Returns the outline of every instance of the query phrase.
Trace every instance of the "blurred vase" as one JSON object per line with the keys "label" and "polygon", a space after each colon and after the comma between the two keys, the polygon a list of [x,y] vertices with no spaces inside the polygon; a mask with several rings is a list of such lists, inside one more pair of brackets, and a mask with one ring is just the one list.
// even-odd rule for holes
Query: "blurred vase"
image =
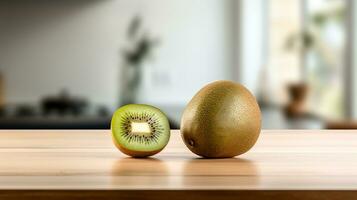
{"label": "blurred vase", "polygon": [[121,79],[120,86],[121,84],[120,99],[120,104],[123,105],[128,104],[137,103],[139,92],[140,87],[142,80],[142,65],[134,65],[126,64],[122,66],[121,75]]}
{"label": "blurred vase", "polygon": [[305,107],[307,94],[308,92],[308,85],[305,83],[290,83],[287,88],[289,96],[289,101],[287,105],[286,105],[284,109],[286,117],[297,117],[302,116],[307,113],[306,112]]}

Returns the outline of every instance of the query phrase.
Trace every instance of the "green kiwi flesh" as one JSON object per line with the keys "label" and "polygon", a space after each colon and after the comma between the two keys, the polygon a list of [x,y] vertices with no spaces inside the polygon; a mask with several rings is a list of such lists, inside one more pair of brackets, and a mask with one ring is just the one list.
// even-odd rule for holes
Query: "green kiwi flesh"
{"label": "green kiwi flesh", "polygon": [[113,115],[111,125],[112,136],[114,143],[121,152],[133,157],[144,157],[151,156],[161,151],[168,143],[170,136],[170,128],[168,120],[164,113],[159,109],[149,105],[139,104],[128,104],[118,109]]}

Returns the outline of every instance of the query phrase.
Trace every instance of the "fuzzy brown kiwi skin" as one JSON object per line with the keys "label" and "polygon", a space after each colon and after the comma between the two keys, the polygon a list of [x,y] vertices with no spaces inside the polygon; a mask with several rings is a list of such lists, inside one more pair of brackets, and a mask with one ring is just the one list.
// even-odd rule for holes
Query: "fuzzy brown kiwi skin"
{"label": "fuzzy brown kiwi skin", "polygon": [[253,95],[242,85],[229,81],[217,81],[207,85],[196,94],[188,104],[184,111],[181,121],[181,135],[186,146],[194,153],[206,158],[227,158],[236,156],[247,152],[257,142],[261,128],[261,113],[258,105]]}
{"label": "fuzzy brown kiwi skin", "polygon": [[114,137],[112,137],[112,139],[115,145],[119,150],[125,154],[135,158],[143,158],[151,156],[156,154],[163,150],[164,147],[158,150],[154,151],[148,151],[142,152],[144,151],[135,151],[127,149],[123,147],[116,141]]}

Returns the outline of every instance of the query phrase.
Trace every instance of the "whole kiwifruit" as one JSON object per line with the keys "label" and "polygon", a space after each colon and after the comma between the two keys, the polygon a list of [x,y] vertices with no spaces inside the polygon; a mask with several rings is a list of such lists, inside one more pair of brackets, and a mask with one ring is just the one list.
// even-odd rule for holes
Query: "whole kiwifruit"
{"label": "whole kiwifruit", "polygon": [[196,94],[188,104],[184,111],[181,121],[181,134],[184,142],[189,149],[194,153],[203,157],[212,158],[222,158],[233,157],[247,152],[257,141],[261,128],[261,113],[259,107],[255,98],[245,87],[240,84],[229,81],[217,81],[207,85]]}
{"label": "whole kiwifruit", "polygon": [[111,125],[112,136],[114,143],[119,150],[128,155],[134,157],[145,157],[153,155],[161,151],[168,143],[170,136],[170,128],[168,120],[164,113],[157,108],[149,105],[139,104],[128,104],[118,109],[113,115]]}

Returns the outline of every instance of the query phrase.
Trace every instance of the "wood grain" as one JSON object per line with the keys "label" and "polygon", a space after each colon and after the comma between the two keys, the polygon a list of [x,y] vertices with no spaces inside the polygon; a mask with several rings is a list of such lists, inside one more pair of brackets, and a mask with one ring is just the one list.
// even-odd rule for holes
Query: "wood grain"
{"label": "wood grain", "polygon": [[177,131],[172,131],[172,136],[169,144],[161,153],[149,159],[137,159],[129,158],[118,151],[111,142],[110,131],[91,131],[87,130],[65,131],[33,130],[29,131],[3,130],[0,134],[0,199],[30,199],[35,196],[39,199],[48,199],[50,195],[55,199],[105,199],[114,198],[129,199],[139,197],[146,199],[168,198],[175,199],[212,199],[219,197],[229,199],[239,198],[252,199],[260,198],[271,199],[281,198],[295,199],[300,198],[323,199],[357,199],[357,131],[347,130],[340,131],[336,130],[290,130],[286,131],[276,130],[263,131],[256,145],[248,153],[232,159],[201,159],[190,152],[184,145]]}

